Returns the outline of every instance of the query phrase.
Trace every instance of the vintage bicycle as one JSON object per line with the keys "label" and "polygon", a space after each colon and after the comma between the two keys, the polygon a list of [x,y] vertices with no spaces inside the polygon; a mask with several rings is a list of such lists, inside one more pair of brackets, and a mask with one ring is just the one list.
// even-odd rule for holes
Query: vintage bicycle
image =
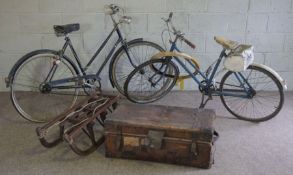
{"label": "vintage bicycle", "polygon": [[[284,102],[284,89],[286,89],[286,83],[274,70],[264,65],[253,63],[254,56],[252,46],[243,44],[220,37],[214,38],[217,43],[223,46],[223,48],[218,59],[204,71],[200,69],[199,64],[196,59],[184,53],[181,53],[177,45],[177,41],[182,41],[191,47],[195,48],[194,44],[185,38],[183,33],[176,29],[172,23],[172,13],[170,13],[169,18],[164,20],[167,26],[167,30],[169,33],[171,44],[170,52],[162,52],[153,56],[151,60],[147,61],[134,69],[129,75],[124,85],[125,96],[131,101],[137,103],[151,103],[161,98],[171,91],[178,79],[179,72],[179,67],[185,71],[199,86],[199,90],[202,94],[202,99],[199,107],[203,108],[210,99],[214,96],[220,96],[222,102],[227,110],[239,119],[255,122],[260,122],[268,120],[272,118],[278,114],[282,107]],[[223,76],[220,82],[215,81],[216,76],[220,74],[224,70],[229,70]],[[224,65],[224,69],[217,71],[222,61]],[[171,32],[175,37],[172,41]],[[208,96],[207,100],[204,96]]]}
{"label": "vintage bicycle", "polygon": [[[119,27],[123,24],[131,24],[131,17],[124,16],[124,10],[116,5],[112,4],[105,6],[105,14],[111,17],[114,27],[86,65],[84,67],[76,52],[68,35],[72,32],[79,30],[80,24],[55,25],[54,29],[57,37],[64,37],[65,42],[61,50],[57,51],[48,49],[38,50],[28,53],[18,60],[11,70],[6,80],[7,87],[10,87],[11,92],[10,95],[14,106],[21,116],[30,121],[37,122],[43,122],[48,121],[74,105],[79,95],[86,95],[99,92],[101,89],[101,82],[100,74],[106,65],[110,60],[109,69],[109,79],[113,87],[123,94],[123,85],[128,75],[133,68],[150,58],[153,54],[163,50],[163,48],[153,42],[145,41],[141,38],[135,39],[127,42],[122,33]],[[92,64],[104,49],[107,43],[112,44],[109,40],[116,31],[118,38],[119,39],[115,40],[108,54],[106,54],[104,60],[95,74],[87,72]],[[68,46],[75,59],[74,60],[67,56],[65,52]],[[120,48],[116,49],[120,43]]]}

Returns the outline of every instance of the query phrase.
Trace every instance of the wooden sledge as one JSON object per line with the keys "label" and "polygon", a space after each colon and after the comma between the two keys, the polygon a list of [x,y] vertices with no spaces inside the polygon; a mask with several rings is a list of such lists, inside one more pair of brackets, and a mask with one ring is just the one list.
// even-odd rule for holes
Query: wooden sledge
{"label": "wooden sledge", "polygon": [[[76,105],[72,107],[49,122],[43,126],[36,129],[37,134],[41,143],[45,147],[50,148],[55,146],[64,140],[68,143],[71,149],[78,155],[85,156],[95,151],[105,140],[105,138],[103,134],[97,139],[94,131],[94,127],[97,123],[103,127],[104,127],[104,121],[108,113],[111,112],[117,108],[119,96],[100,95],[98,96],[90,97],[82,101]],[[80,148],[77,143],[77,138],[81,135],[88,137],[90,144],[85,148]],[[48,134],[53,127],[57,127],[59,131],[56,138],[47,139]]]}

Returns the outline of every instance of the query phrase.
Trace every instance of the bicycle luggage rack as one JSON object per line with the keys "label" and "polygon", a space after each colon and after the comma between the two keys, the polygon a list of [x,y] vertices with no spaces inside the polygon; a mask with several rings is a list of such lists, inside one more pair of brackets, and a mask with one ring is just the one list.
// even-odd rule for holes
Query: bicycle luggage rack
{"label": "bicycle luggage rack", "polygon": [[[104,125],[104,121],[108,112],[111,112],[117,108],[119,96],[100,95],[98,96],[90,97],[82,101],[76,105],[72,107],[49,122],[43,126],[36,129],[37,134],[41,143],[45,147],[50,148],[55,146],[64,140],[68,143],[71,149],[78,155],[85,156],[95,151],[105,140],[104,134],[96,140],[94,131],[93,127],[98,123],[103,127]],[[82,149],[77,145],[75,139],[83,132],[89,137],[91,144],[88,148]],[[58,136],[57,138],[53,139],[53,141],[48,141],[46,137],[50,130],[54,127],[59,127]]]}

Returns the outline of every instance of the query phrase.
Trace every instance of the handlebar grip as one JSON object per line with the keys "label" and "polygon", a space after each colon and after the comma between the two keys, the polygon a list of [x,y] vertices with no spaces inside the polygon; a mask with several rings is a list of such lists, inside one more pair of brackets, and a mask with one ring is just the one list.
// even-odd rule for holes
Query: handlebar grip
{"label": "handlebar grip", "polygon": [[195,44],[194,44],[188,40],[184,38],[183,41],[193,49],[197,48],[196,47]]}
{"label": "handlebar grip", "polygon": [[107,15],[113,15],[117,13],[118,11],[119,13],[119,9],[120,7],[114,4],[109,4],[111,5],[105,5],[104,8],[104,13]]}

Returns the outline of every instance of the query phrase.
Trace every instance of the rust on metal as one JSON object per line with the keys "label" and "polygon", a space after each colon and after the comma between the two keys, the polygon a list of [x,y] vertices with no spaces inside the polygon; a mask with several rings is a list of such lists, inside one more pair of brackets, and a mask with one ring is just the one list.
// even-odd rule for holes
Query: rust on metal
{"label": "rust on metal", "polygon": [[[97,139],[94,131],[94,127],[98,122],[103,128],[105,119],[107,114],[115,110],[118,104],[119,96],[100,95],[98,96],[90,97],[80,102],[61,114],[56,117],[52,120],[43,126],[36,129],[37,134],[42,145],[49,148],[55,146],[64,140],[68,143],[71,149],[76,153],[80,155],[87,155],[91,153],[97,149],[105,140],[104,134]],[[90,147],[83,149],[78,146],[76,142],[77,138],[81,135],[82,132],[87,136],[91,143]],[[52,128],[59,127],[59,132],[58,137],[50,141],[46,137]]]}

